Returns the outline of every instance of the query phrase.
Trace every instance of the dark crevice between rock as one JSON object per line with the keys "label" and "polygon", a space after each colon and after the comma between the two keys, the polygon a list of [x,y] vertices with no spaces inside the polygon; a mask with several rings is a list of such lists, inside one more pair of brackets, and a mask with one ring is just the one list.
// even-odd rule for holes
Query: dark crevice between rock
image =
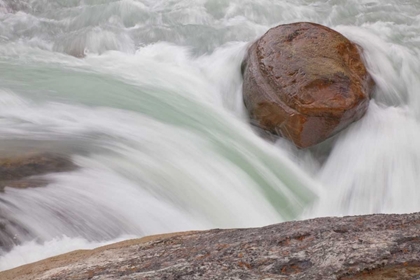
{"label": "dark crevice between rock", "polygon": [[306,270],[312,267],[314,265],[308,260],[291,259],[291,260],[285,263],[286,262],[281,262],[277,264],[275,264],[271,270],[269,272],[274,274],[287,275],[291,275],[301,273]]}

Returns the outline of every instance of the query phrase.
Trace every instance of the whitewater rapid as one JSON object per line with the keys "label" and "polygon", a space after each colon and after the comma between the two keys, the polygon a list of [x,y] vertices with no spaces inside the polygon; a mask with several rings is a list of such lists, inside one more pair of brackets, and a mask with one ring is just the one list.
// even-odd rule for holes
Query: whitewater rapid
{"label": "whitewater rapid", "polygon": [[[46,0],[0,0],[0,154],[5,155],[35,151],[53,152],[69,158],[81,168],[74,171],[42,176],[50,182],[46,187],[23,189],[6,188],[0,195],[0,216],[18,225],[15,237],[20,244],[9,251],[0,249],[0,270],[6,269],[75,249],[92,248],[111,242],[158,233],[197,229],[262,226],[287,220],[326,216],[377,213],[401,213],[419,211],[420,153],[420,5],[417,1],[375,0],[320,1],[229,0],[121,0],[50,1]],[[240,66],[248,45],[274,25],[298,21],[310,21],[326,25],[340,32],[363,48],[363,58],[377,86],[367,114],[359,121],[328,141],[310,149],[298,150],[282,138],[274,142],[265,140],[249,125],[242,100]]]}

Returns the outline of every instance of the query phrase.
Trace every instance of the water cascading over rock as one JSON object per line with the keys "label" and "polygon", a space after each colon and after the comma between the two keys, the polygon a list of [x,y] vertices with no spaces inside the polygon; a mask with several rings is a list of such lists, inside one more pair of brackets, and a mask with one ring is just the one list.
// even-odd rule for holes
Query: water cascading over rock
{"label": "water cascading over rock", "polygon": [[366,69],[359,53],[359,47],[337,32],[327,27],[312,23],[302,22],[277,26],[271,29],[251,46],[243,65],[243,73],[244,77],[243,92],[244,102],[253,124],[272,133],[289,139],[297,146],[303,148],[317,144],[332,136],[363,116],[367,110],[374,83]]}

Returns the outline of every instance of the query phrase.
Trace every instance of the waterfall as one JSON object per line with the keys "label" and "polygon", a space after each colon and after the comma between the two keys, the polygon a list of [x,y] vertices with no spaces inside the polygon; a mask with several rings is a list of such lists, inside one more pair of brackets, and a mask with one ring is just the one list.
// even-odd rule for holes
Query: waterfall
{"label": "waterfall", "polygon": [[[34,151],[56,153],[77,165],[75,170],[36,176],[48,183],[44,186],[22,189],[7,187],[0,194],[0,231],[8,230],[15,242],[12,248],[0,247],[0,269],[6,269],[72,250],[95,247],[115,241],[159,233],[199,229],[261,226],[293,219],[375,213],[399,213],[419,211],[420,153],[420,6],[417,1],[376,0],[295,0],[196,0],[83,0],[61,1],[37,0],[0,0],[0,157]],[[272,141],[263,138],[249,124],[242,100],[242,81],[240,67],[248,46],[272,26],[298,21],[316,22],[337,30],[361,47],[363,58],[377,86],[367,114],[360,120],[331,139],[312,148],[299,150],[283,139]]]}

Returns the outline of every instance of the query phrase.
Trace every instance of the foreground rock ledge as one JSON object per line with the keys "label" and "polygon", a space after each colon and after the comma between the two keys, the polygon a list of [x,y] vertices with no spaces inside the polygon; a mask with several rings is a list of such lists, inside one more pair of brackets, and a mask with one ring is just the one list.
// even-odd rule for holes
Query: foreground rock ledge
{"label": "foreground rock ledge", "polygon": [[327,27],[312,23],[301,22],[290,24],[281,25],[271,29],[250,47],[243,65],[244,78],[243,91],[244,102],[253,124],[263,129],[291,140],[296,146],[304,148],[317,144],[332,136],[363,116],[367,109],[374,83],[366,69],[360,56],[358,47],[342,35]]}
{"label": "foreground rock ledge", "polygon": [[93,250],[77,251],[55,257],[0,273],[0,279],[124,279],[344,279],[419,279],[414,277],[420,275],[420,213],[400,215],[375,215],[338,218],[320,218],[312,220],[282,223],[261,228],[216,230],[180,233],[148,237],[114,244]]}

